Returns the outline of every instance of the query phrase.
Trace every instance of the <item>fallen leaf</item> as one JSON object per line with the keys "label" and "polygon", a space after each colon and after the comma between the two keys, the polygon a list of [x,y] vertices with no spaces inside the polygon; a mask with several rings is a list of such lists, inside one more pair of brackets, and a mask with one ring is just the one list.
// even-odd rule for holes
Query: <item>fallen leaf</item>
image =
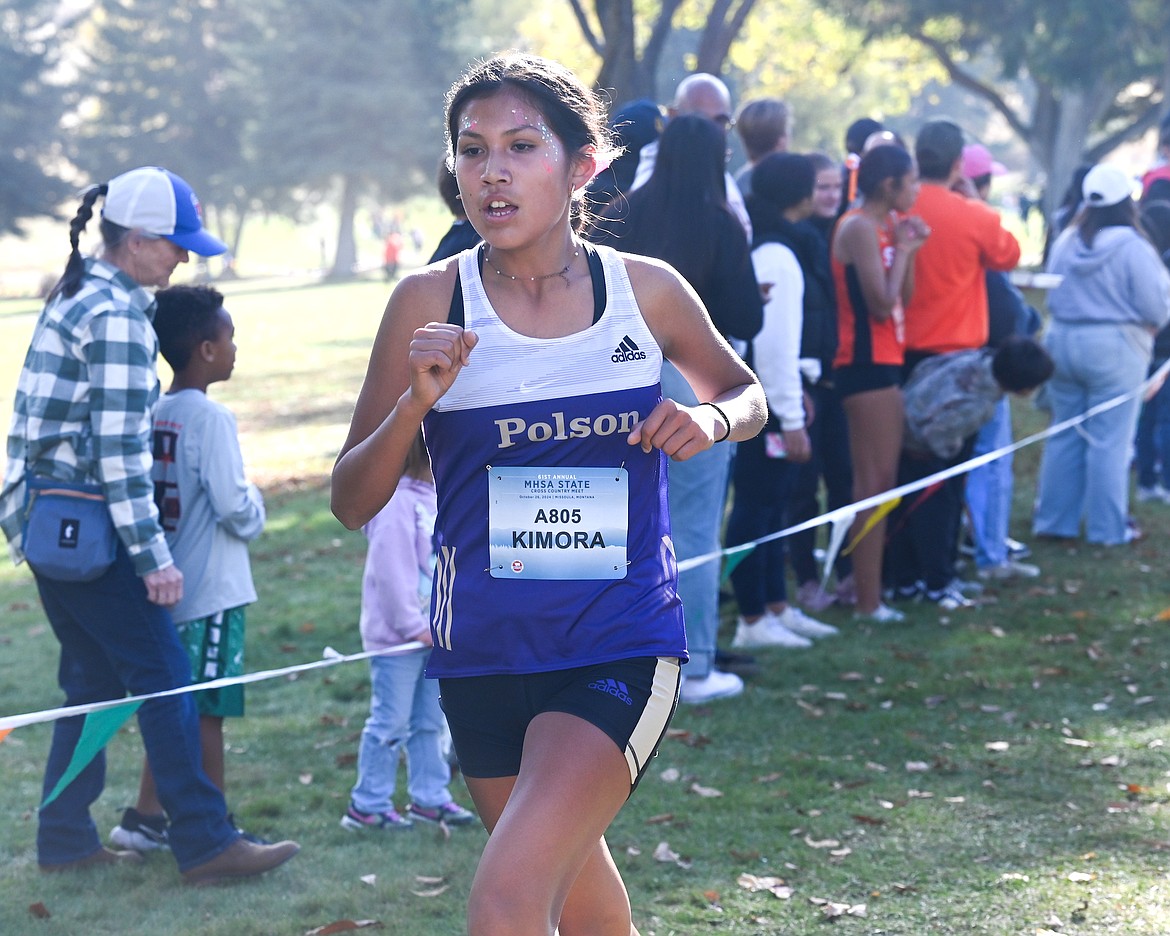
{"label": "fallen leaf", "polygon": [[669,846],[668,842],[662,841],[656,847],[652,855],[656,861],[664,863],[675,863],[679,860],[680,855],[672,850]]}
{"label": "fallen leaf", "polygon": [[783,778],[783,774],[779,772],[775,772],[756,778],[756,782],[762,784],[771,783]]}
{"label": "fallen leaf", "polygon": [[804,836],[804,842],[808,847],[816,849],[828,849],[840,847],[841,843],[837,840],[833,839],[815,840],[808,836]]}
{"label": "fallen leaf", "polygon": [[432,885],[438,885],[446,882],[447,878],[443,876],[433,876],[415,875],[415,881],[417,884]]}
{"label": "fallen leaf", "polygon": [[677,781],[681,776],[680,772],[677,768],[671,767],[663,770],[660,775],[660,779],[665,782],[672,783]]}
{"label": "fallen leaf", "polygon": [[859,917],[863,918],[867,916],[867,906],[863,904],[852,904],[829,901],[822,898],[810,898],[810,902],[820,907],[822,912],[826,918],[832,920],[846,915]]}
{"label": "fallen leaf", "polygon": [[412,890],[411,893],[416,896],[422,898],[430,898],[439,896],[449,889],[450,884],[445,884],[438,887],[426,890]]}
{"label": "fallen leaf", "polygon": [[1077,883],[1088,883],[1094,881],[1096,876],[1093,874],[1085,872],[1072,872],[1066,877],[1070,882]]}
{"label": "fallen leaf", "polygon": [[709,744],[711,739],[701,734],[697,734],[685,729],[676,729],[672,728],[667,731],[666,738],[680,741],[688,746],[693,747],[700,748]]}
{"label": "fallen leaf", "polygon": [[51,918],[51,913],[43,902],[35,902],[29,906],[29,913],[38,919],[47,919]]}
{"label": "fallen leaf", "polygon": [[852,814],[852,818],[861,824],[875,826],[880,826],[884,824],[885,820],[862,814]]}
{"label": "fallen leaf", "polygon": [[985,749],[994,752],[1003,752],[1010,749],[1010,743],[1005,741],[993,741],[985,743]]}
{"label": "fallen leaf", "polygon": [[347,919],[335,921],[329,924],[307,931],[305,936],[332,936],[339,933],[368,928],[382,928],[382,922],[374,920],[360,920],[356,921]]}
{"label": "fallen leaf", "polygon": [[674,813],[666,813],[653,816],[645,820],[645,824],[652,825],[670,823],[674,818]]}
{"label": "fallen leaf", "polygon": [[704,798],[718,798],[724,795],[720,790],[710,787],[704,786],[696,782],[690,786],[690,792]]}
{"label": "fallen leaf", "polygon": [[767,891],[780,899],[786,900],[791,898],[793,890],[782,878],[771,876],[758,876],[747,873],[741,873],[737,879],[737,884],[742,888],[751,892]]}
{"label": "fallen leaf", "polygon": [[377,874],[368,874],[360,876],[359,880],[363,883],[372,886],[376,884],[377,878]]}
{"label": "fallen leaf", "polygon": [[918,761],[911,761],[905,763],[905,771],[913,773],[928,772],[930,769],[930,765],[928,762]]}
{"label": "fallen leaf", "polygon": [[708,890],[703,892],[703,897],[711,904],[718,904],[720,897],[718,891]]}
{"label": "fallen leaf", "polygon": [[310,785],[313,781],[313,774],[307,772],[305,773],[301,773],[298,777],[299,782],[303,785]]}

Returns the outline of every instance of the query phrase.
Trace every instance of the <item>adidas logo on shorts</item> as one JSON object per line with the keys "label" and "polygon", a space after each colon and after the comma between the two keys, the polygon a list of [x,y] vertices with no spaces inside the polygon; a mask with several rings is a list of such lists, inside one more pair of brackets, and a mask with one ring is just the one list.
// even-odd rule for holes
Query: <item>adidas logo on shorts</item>
{"label": "adidas logo on shorts", "polygon": [[617,681],[611,678],[603,678],[595,681],[589,684],[588,688],[593,689],[614,697],[628,705],[632,705],[633,701],[627,691],[627,687],[623,682]]}
{"label": "adidas logo on shorts", "polygon": [[647,357],[645,352],[641,351],[635,342],[627,335],[622,340],[616,348],[610,360],[615,363],[619,363],[643,360]]}

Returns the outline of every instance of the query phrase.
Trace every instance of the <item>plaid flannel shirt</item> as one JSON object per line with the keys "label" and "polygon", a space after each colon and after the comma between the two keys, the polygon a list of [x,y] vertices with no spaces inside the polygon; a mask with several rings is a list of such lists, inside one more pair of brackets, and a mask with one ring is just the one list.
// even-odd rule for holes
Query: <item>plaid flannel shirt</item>
{"label": "plaid flannel shirt", "polygon": [[57,297],[40,313],[19,379],[7,445],[8,463],[0,493],[0,526],[7,538],[14,563],[22,562],[21,539],[24,516],[26,470],[65,481],[99,483],[104,491],[115,527],[140,576],[173,564],[158,518],[152,483],[152,411],[160,393],[156,367],[158,345],[152,322],[155,305],[152,295],[115,267],[99,259],[87,258],[81,287],[72,298]]}

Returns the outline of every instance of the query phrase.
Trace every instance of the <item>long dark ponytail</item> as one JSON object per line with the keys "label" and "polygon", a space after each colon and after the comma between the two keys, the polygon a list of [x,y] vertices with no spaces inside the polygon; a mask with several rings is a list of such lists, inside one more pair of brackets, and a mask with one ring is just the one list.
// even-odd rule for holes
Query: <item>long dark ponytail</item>
{"label": "long dark ponytail", "polygon": [[102,183],[90,187],[83,193],[82,202],[70,224],[70,236],[71,252],[64,273],[49,295],[49,302],[60,295],[70,299],[78,291],[84,271],[84,261],[79,248],[80,235],[85,229],[93,214],[93,206],[99,196],[105,196],[108,190],[108,183]]}

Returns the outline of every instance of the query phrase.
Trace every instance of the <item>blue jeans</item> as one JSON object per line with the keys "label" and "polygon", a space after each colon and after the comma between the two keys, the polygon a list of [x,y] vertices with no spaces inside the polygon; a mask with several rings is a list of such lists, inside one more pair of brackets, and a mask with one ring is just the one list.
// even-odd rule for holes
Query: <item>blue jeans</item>
{"label": "blue jeans", "polygon": [[[668,463],[668,500],[672,539],[678,561],[719,551],[728,477],[733,449],[728,443],[720,443],[688,460]],[[684,610],[684,623],[689,659],[685,672],[687,678],[705,678],[713,668],[719,620],[718,610],[721,564],[718,558],[679,574],[678,591]],[[677,370],[667,362],[662,371],[663,395],[685,405],[693,405],[698,402],[689,385]]]}
{"label": "blue jeans", "polygon": [[370,658],[371,692],[370,714],[362,730],[358,758],[358,779],[350,795],[355,808],[364,813],[383,813],[392,808],[400,753],[404,746],[407,756],[407,788],[411,801],[425,807],[437,807],[452,800],[448,787],[452,772],[443,751],[446,723],[440,706],[438,681],[423,678],[429,650],[419,650],[408,653]]}
{"label": "blue jeans", "polygon": [[[116,561],[104,575],[90,583],[62,582],[35,576],[42,603],[61,648],[58,680],[68,706],[155,692],[190,684],[191,668],[168,610],[148,602],[143,581],[135,572],[125,549],[119,544]],[[198,715],[191,693],[143,702],[136,715],[160,800],[168,816],[170,846],[182,872],[211,859],[232,844],[239,835],[228,822],[224,798],[202,770]],[[101,842],[89,810],[104,788],[106,765],[104,750],[95,757],[52,803],[40,811],[37,837],[38,861],[43,864],[62,864],[86,858],[101,849]],[[65,771],[80,737],[84,715],[55,721],[42,792],[47,797]]]}
{"label": "blue jeans", "polygon": [[[1013,492],[1013,455],[1009,454],[999,459],[974,469],[967,474],[966,495],[975,547],[976,566],[981,569],[1004,565],[1008,559],[1006,540],[1008,536]],[[1001,448],[1012,443],[1011,401],[1005,396],[996,407],[995,414],[980,430],[976,436],[973,455],[978,456]]]}
{"label": "blue jeans", "polygon": [[[1042,458],[1033,527],[1035,534],[1072,538],[1078,536],[1083,519],[1087,542],[1113,546],[1127,541],[1129,470],[1130,452],[1141,402],[1137,396],[1047,440]],[[1138,326],[1063,324],[1054,321],[1045,343],[1055,363],[1055,372],[1046,389],[1055,423],[1072,418],[1096,405],[1137,388],[1145,378],[1151,358],[1152,338]]]}
{"label": "blue jeans", "polygon": [[[1167,381],[1152,398],[1143,404],[1138,422],[1135,443],[1135,454],[1138,486],[1151,489],[1160,483],[1163,488],[1170,489],[1170,387]],[[1150,370],[1151,374],[1162,362],[1157,360]]]}

